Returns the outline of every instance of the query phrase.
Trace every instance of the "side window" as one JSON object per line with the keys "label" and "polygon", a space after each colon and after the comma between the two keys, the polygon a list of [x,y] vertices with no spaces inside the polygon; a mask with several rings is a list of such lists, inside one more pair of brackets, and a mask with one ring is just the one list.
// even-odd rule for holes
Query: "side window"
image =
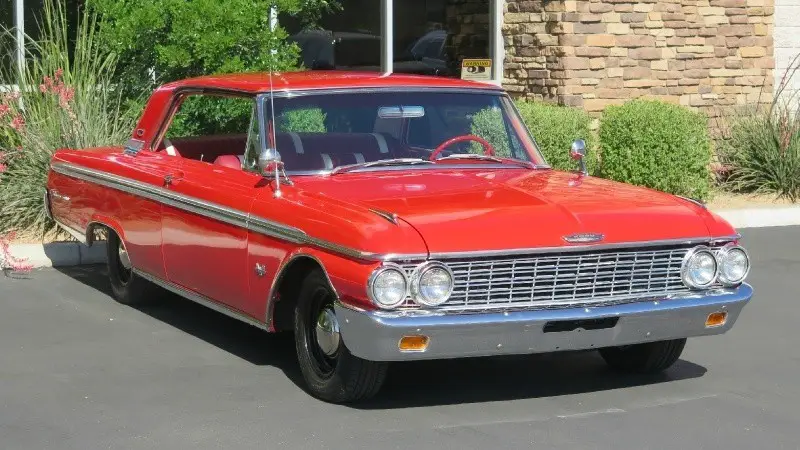
{"label": "side window", "polygon": [[255,101],[249,97],[241,97],[197,94],[185,96],[170,121],[159,149],[175,156],[214,163],[221,157],[243,157],[248,143],[248,136],[253,108]]}
{"label": "side window", "polygon": [[257,107],[254,103],[251,109],[251,114],[248,131],[244,161],[243,166],[245,170],[252,171],[257,171],[257,162],[261,147]]}

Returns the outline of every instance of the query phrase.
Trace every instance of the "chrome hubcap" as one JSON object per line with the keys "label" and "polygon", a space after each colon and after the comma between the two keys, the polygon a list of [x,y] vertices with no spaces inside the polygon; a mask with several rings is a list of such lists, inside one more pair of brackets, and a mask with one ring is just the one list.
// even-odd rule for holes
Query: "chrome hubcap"
{"label": "chrome hubcap", "polygon": [[119,243],[118,252],[120,264],[127,270],[130,270],[132,267],[128,254],[122,242]]}
{"label": "chrome hubcap", "polygon": [[338,321],[332,308],[326,306],[320,313],[317,319],[316,328],[316,340],[319,347],[325,355],[331,357],[335,355],[340,345],[340,334]]}

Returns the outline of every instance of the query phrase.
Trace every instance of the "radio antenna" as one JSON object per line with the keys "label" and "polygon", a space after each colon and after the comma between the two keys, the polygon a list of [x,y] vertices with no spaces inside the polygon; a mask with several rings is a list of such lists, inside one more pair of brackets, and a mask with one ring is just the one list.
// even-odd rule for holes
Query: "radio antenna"
{"label": "radio antenna", "polygon": [[269,23],[271,34],[271,40],[273,48],[270,51],[269,83],[270,87],[270,125],[267,130],[268,145],[273,153],[273,163],[274,167],[276,188],[274,194],[275,198],[280,198],[282,194],[280,187],[280,164],[281,166],[280,155],[277,149],[276,124],[275,119],[274,96],[273,73],[275,69],[275,63],[277,52],[275,40],[275,31],[277,23],[277,9],[273,1],[269,14]]}

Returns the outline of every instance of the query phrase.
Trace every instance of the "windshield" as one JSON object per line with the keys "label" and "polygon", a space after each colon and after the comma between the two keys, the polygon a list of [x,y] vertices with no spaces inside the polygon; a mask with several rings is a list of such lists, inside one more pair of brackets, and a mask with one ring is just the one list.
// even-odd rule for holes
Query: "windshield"
{"label": "windshield", "polygon": [[[420,159],[426,160],[444,158],[441,164],[499,164],[501,158],[508,158],[540,165],[545,164],[508,98],[503,95],[491,93],[441,92],[386,92],[317,93],[274,98],[275,144],[288,173],[329,171],[339,167],[385,160]],[[460,154],[485,155],[496,158],[461,158],[451,156]],[[265,100],[266,116],[271,123],[270,102]],[[410,171],[420,165],[409,164]]]}

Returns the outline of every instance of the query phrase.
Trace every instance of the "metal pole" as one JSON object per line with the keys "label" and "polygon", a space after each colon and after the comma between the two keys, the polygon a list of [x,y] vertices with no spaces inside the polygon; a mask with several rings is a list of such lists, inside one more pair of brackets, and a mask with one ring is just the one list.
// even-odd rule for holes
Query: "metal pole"
{"label": "metal pole", "polygon": [[502,84],[504,73],[504,58],[505,54],[504,41],[502,33],[504,0],[490,0],[490,57],[492,61],[492,82],[498,85]]}
{"label": "metal pole", "polygon": [[16,54],[18,69],[21,75],[25,68],[25,62],[24,19],[24,15],[23,0],[15,0],[15,18],[16,40]]}
{"label": "metal pole", "polygon": [[393,20],[393,0],[381,0],[381,71],[386,74],[392,73],[393,69],[393,45],[394,41]]}
{"label": "metal pole", "polygon": [[269,21],[270,31],[274,32],[277,26],[278,20],[278,10],[276,6],[272,6],[270,9],[269,16]]}

